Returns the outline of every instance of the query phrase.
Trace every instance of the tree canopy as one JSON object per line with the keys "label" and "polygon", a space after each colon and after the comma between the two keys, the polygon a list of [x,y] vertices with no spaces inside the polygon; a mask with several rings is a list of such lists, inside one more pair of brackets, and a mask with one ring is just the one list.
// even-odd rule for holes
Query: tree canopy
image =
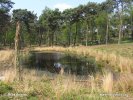
{"label": "tree canopy", "polygon": [[57,45],[71,46],[80,45],[87,45],[85,46],[97,44],[120,43],[124,40],[128,39],[126,40],[132,41],[133,39],[133,1],[131,0],[107,0],[101,3],[89,2],[87,4],[83,5],[79,5],[78,7],[67,9],[62,12],[57,9],[51,9],[47,7],[44,8],[41,15],[37,18],[37,15],[33,12],[26,9],[14,9],[12,15],[9,15],[9,12],[13,6],[14,3],[10,0],[1,0],[0,3],[0,35],[1,35],[0,39],[0,43],[10,45],[14,43],[13,39],[15,32],[16,25],[17,21],[20,21],[21,25],[21,31],[20,29],[21,34],[21,38],[22,44],[29,45],[46,45],[50,46]]}

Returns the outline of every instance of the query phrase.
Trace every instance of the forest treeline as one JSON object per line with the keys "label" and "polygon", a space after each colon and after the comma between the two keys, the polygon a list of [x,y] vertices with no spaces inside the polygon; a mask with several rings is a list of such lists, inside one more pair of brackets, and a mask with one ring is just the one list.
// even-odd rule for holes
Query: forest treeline
{"label": "forest treeline", "polygon": [[19,27],[20,31],[19,32],[18,37],[20,41],[20,46],[22,47],[34,45],[39,45],[39,46],[43,45],[50,46],[56,45],[67,46],[88,45],[116,43],[120,44],[123,40],[133,40],[133,0],[107,0],[101,3],[89,2],[87,4],[83,5],[79,5],[78,7],[74,8],[67,9],[62,12],[58,9],[54,9],[54,10],[47,7],[46,6],[39,17],[37,17],[36,13],[32,11],[28,11],[27,9],[14,9],[11,15],[10,12],[13,7],[14,3],[10,0],[0,0],[0,46],[7,46],[14,47],[14,43],[15,38],[16,28],[19,22]]}

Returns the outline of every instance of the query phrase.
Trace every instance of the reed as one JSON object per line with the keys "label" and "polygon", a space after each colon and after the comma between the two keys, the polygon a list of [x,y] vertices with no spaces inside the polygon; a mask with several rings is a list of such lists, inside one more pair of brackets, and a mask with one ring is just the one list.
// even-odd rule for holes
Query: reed
{"label": "reed", "polygon": [[8,79],[8,82],[6,80],[6,83],[12,84],[11,85],[14,91],[16,91],[16,93],[21,93],[28,94],[28,97],[32,97],[34,96],[39,99],[40,98],[47,99],[52,100],[50,99],[59,100],[64,100],[64,98],[66,98],[65,100],[70,100],[68,99],[72,98],[72,100],[79,98],[79,99],[84,98],[86,99],[84,100],[92,99],[92,98],[96,100],[107,100],[105,99],[113,100],[117,98],[118,97],[108,96],[100,96],[100,94],[109,93],[118,93],[122,91],[122,93],[130,94],[130,93],[133,89],[133,84],[132,86],[133,80],[132,76],[129,72],[128,76],[127,74],[122,74],[118,76],[116,81],[115,79],[116,75],[115,77],[111,72],[107,72],[106,74],[102,75],[98,74],[95,76],[88,76],[88,78],[87,80],[83,80],[82,77],[79,81],[75,75],[68,75],[52,74],[48,72],[36,70],[24,69],[22,74],[21,72],[22,80],[20,81],[11,81],[13,77],[13,72],[12,74],[10,73],[14,71],[10,70],[11,72],[7,72],[11,75],[6,74],[6,79]]}

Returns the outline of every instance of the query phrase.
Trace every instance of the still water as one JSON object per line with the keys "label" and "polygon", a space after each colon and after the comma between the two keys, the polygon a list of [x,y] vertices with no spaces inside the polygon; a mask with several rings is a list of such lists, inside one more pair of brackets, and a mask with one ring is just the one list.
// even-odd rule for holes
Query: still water
{"label": "still water", "polygon": [[90,59],[92,60],[87,60],[84,58],[79,58],[74,55],[67,54],[58,52],[30,52],[30,54],[28,58],[28,60],[24,61],[23,66],[24,64],[26,68],[38,70],[45,71],[49,71],[47,72],[58,74],[63,70],[63,74],[85,75],[85,76],[88,75],[96,73],[99,69],[98,69],[97,65],[96,65],[94,60]]}

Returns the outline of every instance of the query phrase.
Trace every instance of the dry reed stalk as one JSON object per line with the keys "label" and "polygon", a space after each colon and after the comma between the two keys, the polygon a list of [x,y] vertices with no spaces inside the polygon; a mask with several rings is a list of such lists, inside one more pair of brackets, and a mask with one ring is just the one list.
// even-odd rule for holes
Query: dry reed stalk
{"label": "dry reed stalk", "polygon": [[113,75],[110,71],[109,73],[106,73],[108,74],[104,76],[103,81],[103,87],[104,91],[108,92],[112,92],[113,90]]}

